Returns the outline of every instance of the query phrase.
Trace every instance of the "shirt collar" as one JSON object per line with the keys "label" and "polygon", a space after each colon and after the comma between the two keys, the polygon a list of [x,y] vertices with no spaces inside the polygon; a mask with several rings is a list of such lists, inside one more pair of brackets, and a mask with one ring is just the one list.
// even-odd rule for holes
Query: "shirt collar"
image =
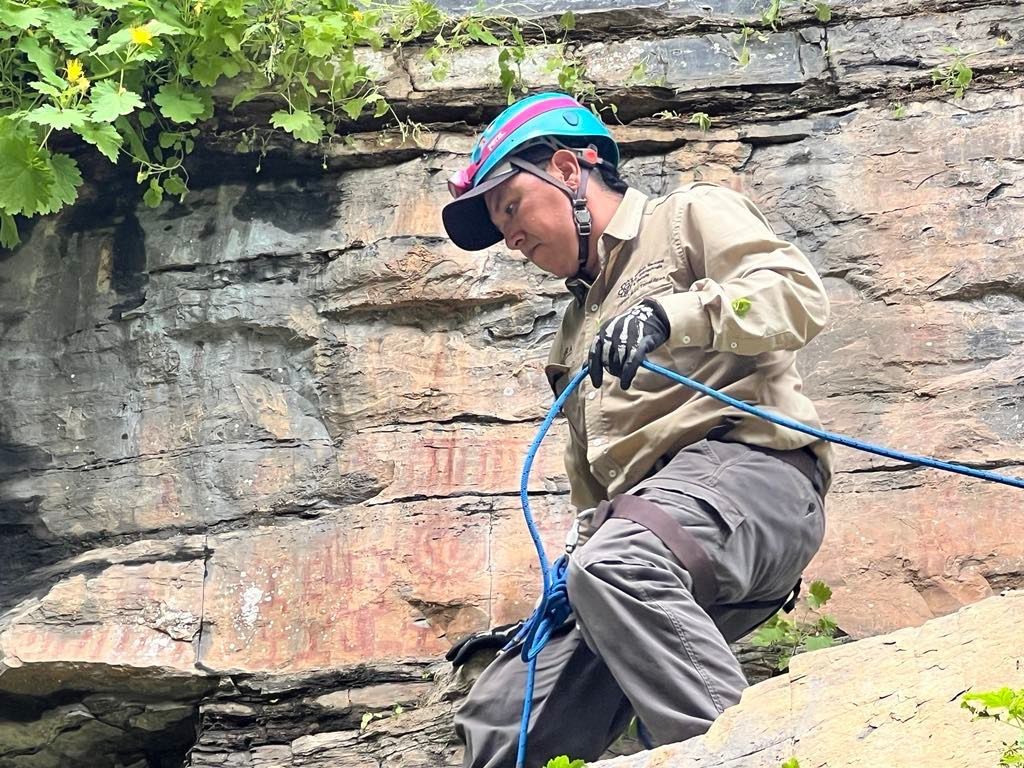
{"label": "shirt collar", "polygon": [[620,203],[604,231],[602,237],[607,236],[622,241],[631,240],[638,234],[646,203],[648,199],[646,195],[630,186],[626,191]]}
{"label": "shirt collar", "polygon": [[[602,234],[602,239],[606,236],[621,241],[631,240],[638,234],[648,197],[634,187],[628,187],[615,212]],[[592,282],[578,276],[565,281],[566,287],[576,300],[577,304],[582,305],[591,286]]]}

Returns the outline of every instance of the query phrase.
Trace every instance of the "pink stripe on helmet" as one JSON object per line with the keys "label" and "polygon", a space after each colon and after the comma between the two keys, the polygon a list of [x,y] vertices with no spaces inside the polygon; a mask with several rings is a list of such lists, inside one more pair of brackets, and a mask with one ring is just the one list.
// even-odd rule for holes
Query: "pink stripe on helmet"
{"label": "pink stripe on helmet", "polygon": [[469,165],[464,171],[465,176],[471,183],[480,167],[485,164],[488,159],[507,137],[527,122],[537,116],[553,109],[580,107],[579,103],[570,97],[561,97],[543,101],[530,106],[518,114],[496,132],[481,149],[481,155],[478,161]]}

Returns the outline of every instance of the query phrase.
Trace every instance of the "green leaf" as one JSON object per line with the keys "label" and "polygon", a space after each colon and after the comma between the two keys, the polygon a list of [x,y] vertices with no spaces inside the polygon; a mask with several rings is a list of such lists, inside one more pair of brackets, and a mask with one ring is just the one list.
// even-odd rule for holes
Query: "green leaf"
{"label": "green leaf", "polygon": [[194,63],[191,70],[193,78],[202,85],[210,87],[214,86],[221,76],[233,78],[241,71],[240,65],[233,59],[225,56],[213,56],[206,58],[202,58]]}
{"label": "green leaf", "polygon": [[[735,314],[740,317],[744,317],[749,311],[751,307],[751,303],[749,299],[743,297],[735,299],[731,302],[731,306]],[[691,117],[691,122],[693,121]]]}
{"label": "green leaf", "polygon": [[11,8],[8,3],[4,3],[4,7],[0,7],[0,24],[20,30],[27,30],[32,28],[41,26],[47,13],[41,8]]}
{"label": "green leaf", "polygon": [[473,38],[479,41],[485,45],[500,45],[503,43],[494,35],[495,34],[482,25],[474,30]]}
{"label": "green leaf", "polygon": [[342,107],[343,111],[353,120],[358,119],[367,101],[363,98],[353,98],[344,103]]}
{"label": "green leaf", "polygon": [[47,208],[39,212],[44,214],[55,213],[65,206],[74,203],[77,198],[78,188],[82,183],[82,179],[76,160],[64,154],[55,154],[49,158],[54,174],[54,183],[51,197],[47,202]]}
{"label": "green leaf", "polygon": [[558,23],[560,28],[566,31],[570,31],[576,28],[575,15],[570,11],[566,11],[559,19]]}
{"label": "green leaf", "polygon": [[815,14],[818,20],[825,23],[829,22],[832,18],[832,11],[830,5],[825,2],[818,2],[814,4]]}
{"label": "green leaf", "polygon": [[[706,112],[695,112],[690,117],[690,122],[701,130],[707,132],[711,127],[711,116]],[[746,301],[746,309],[750,309],[750,302],[745,299],[735,299],[740,302]],[[734,301],[732,307],[734,311],[736,307],[736,302]],[[739,316],[742,317],[741,313]]]}
{"label": "green leaf", "polygon": [[807,651],[812,651],[830,647],[834,644],[834,638],[827,636],[816,636],[818,635],[808,637],[805,642],[805,647]]}
{"label": "green leaf", "polygon": [[[1005,709],[1009,710],[1013,704],[1016,695],[1014,691],[1008,687],[1004,687],[995,691],[968,693],[962,697],[963,703],[976,702],[988,709]],[[1022,690],[1020,695],[1024,698],[1024,690]]]}
{"label": "green leaf", "polygon": [[271,124],[288,132],[301,141],[309,143],[315,143],[319,142],[325,127],[320,117],[307,111],[298,110],[290,113],[280,109],[271,116]]}
{"label": "green leaf", "polygon": [[143,129],[147,129],[156,123],[156,115],[152,112],[147,110],[138,113],[137,118]]}
{"label": "green leaf", "polygon": [[173,195],[184,196],[188,190],[187,186],[180,176],[176,175],[170,175],[165,180],[163,185],[166,192]]}
{"label": "green leaf", "polygon": [[819,634],[833,636],[839,627],[833,617],[826,615],[821,615],[815,625]]}
{"label": "green leaf", "polygon": [[11,249],[20,244],[20,238],[18,234],[16,221],[14,220],[13,216],[5,211],[0,210],[0,247]]}
{"label": "green leaf", "polygon": [[244,0],[223,0],[220,4],[226,15],[232,18],[240,18],[244,13]]}
{"label": "green leaf", "polygon": [[85,141],[94,146],[105,156],[113,162],[117,162],[119,152],[124,139],[110,123],[97,123],[87,122],[75,130]]}
{"label": "green leaf", "polygon": [[809,591],[808,602],[812,609],[817,609],[824,605],[832,596],[832,590],[823,581],[817,580],[810,585]]}
{"label": "green leaf", "polygon": [[59,99],[62,95],[62,91],[49,83],[41,81],[32,81],[28,86],[55,99]]}
{"label": "green leaf", "polygon": [[175,123],[194,123],[206,110],[206,106],[199,95],[184,89],[177,83],[165,83],[159,90],[153,100],[160,108],[160,113]]}
{"label": "green leaf", "polygon": [[135,92],[120,87],[110,80],[104,80],[94,86],[91,93],[92,120],[96,122],[112,122],[121,116],[131,114],[134,110],[144,107],[144,103]]}
{"label": "green leaf", "polygon": [[57,39],[74,55],[82,53],[92,49],[96,42],[91,33],[97,26],[97,20],[87,16],[79,18],[70,8],[54,8],[46,10],[46,28]]}
{"label": "green leaf", "polygon": [[74,127],[81,127],[87,123],[87,114],[81,109],[61,109],[52,105],[44,105],[44,106],[31,110],[26,115],[26,119],[34,124],[47,126],[57,130],[62,130]]}
{"label": "green leaf", "polygon": [[149,161],[149,155],[141,136],[129,119],[125,117],[121,117],[116,120],[114,124],[118,131],[128,142],[131,152],[137,160]]}
{"label": "green leaf", "polygon": [[163,190],[160,185],[159,181],[155,178],[151,178],[147,189],[143,196],[143,201],[148,207],[155,208],[159,206],[163,198]]}
{"label": "green leaf", "polygon": [[766,647],[780,644],[785,640],[787,633],[784,627],[778,626],[771,626],[767,624],[760,627],[751,640],[752,644],[759,647]]}
{"label": "green leaf", "polygon": [[35,65],[40,75],[45,81],[58,88],[65,88],[66,82],[56,73],[56,55],[51,49],[42,47],[38,40],[34,37],[24,37],[18,42],[17,49],[25,54],[29,61]]}
{"label": "green leaf", "polygon": [[800,768],[799,762],[796,757],[792,757],[781,764],[779,768]]}
{"label": "green leaf", "polygon": [[114,52],[132,43],[131,28],[125,27],[110,35],[103,44],[98,47],[95,52],[96,55],[103,56]]}
{"label": "green leaf", "polygon": [[53,165],[49,161],[45,150],[41,150],[31,138],[19,134],[6,137],[0,141],[0,208],[11,214],[21,213],[31,215],[46,209],[53,195],[53,189],[56,182]]}

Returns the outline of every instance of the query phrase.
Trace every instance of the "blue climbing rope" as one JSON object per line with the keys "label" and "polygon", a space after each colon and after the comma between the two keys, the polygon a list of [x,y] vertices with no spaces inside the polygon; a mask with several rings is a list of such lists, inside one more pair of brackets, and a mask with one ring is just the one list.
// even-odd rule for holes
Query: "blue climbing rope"
{"label": "blue climbing rope", "polygon": [[[529,475],[538,449],[559,411],[587,374],[585,365],[571,380],[549,409],[527,453],[521,476],[520,496],[526,523],[536,549],[541,568],[543,589],[540,602],[521,630],[505,649],[523,642],[521,657],[528,665],[516,764],[516,768],[525,768],[528,729],[532,708],[537,657],[551,635],[571,614],[566,582],[567,557],[563,555],[550,565],[530,509],[528,490]],[[1024,489],[1024,479],[1009,476],[894,450],[812,427],[761,409],[731,397],[701,383],[645,360],[643,367],[726,404],[770,422],[820,439],[889,458]]]}

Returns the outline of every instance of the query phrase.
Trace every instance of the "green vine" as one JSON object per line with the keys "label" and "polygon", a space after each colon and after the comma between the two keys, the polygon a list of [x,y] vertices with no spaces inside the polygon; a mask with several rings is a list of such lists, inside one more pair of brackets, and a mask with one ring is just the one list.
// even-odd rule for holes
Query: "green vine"
{"label": "green vine", "polygon": [[[542,26],[494,11],[451,18],[427,0],[392,2],[333,0],[0,0],[0,246],[12,247],[19,242],[15,214],[27,217],[55,212],[76,200],[82,178],[76,159],[54,148],[54,138],[76,136],[114,163],[127,159],[135,165],[145,204],[157,207],[167,194],[184,199],[190,179],[184,162],[194,148],[201,123],[214,115],[214,87],[235,93],[229,110],[256,99],[280,105],[265,124],[241,132],[240,150],[260,149],[275,130],[304,143],[323,144],[361,120],[402,130],[403,139],[418,126],[402,118],[384,95],[365,54],[378,51],[400,57],[408,44],[426,45],[425,56],[438,80],[446,78],[452,54],[473,43],[497,47],[498,78],[510,101],[524,90],[520,68],[530,52],[524,31],[541,46],[549,44]],[[566,33],[576,25],[571,13],[561,17],[560,52],[548,63],[563,88],[582,96],[589,88],[580,64],[566,55]]]}

